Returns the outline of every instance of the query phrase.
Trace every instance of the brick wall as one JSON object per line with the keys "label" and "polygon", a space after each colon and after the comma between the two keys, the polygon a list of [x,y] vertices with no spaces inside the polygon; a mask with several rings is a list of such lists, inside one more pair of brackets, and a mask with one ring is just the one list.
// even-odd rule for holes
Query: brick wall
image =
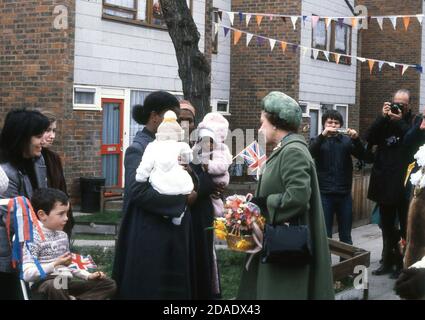
{"label": "brick wall", "polygon": [[[254,36],[251,41],[249,47],[246,47],[246,36],[243,34],[237,45],[233,47],[233,33],[232,35],[231,68],[230,111],[232,115],[229,120],[232,128],[259,128],[260,109],[260,100],[271,91],[276,90],[283,91],[298,101],[299,83],[299,52],[293,53],[292,48],[288,47],[285,56],[277,43],[272,53],[268,41],[259,47]],[[233,26],[238,29],[280,40],[284,40],[293,43],[300,43],[300,21],[295,32],[289,19],[285,22],[280,19],[269,20],[264,18],[259,28],[253,16],[247,29],[245,22],[245,16],[241,23],[236,13]],[[241,12],[276,13],[301,14],[301,1],[277,1],[235,0],[232,3],[232,11]]]}
{"label": "brick wall", "polygon": [[[24,107],[31,108],[40,107],[57,115],[58,119],[58,131],[54,148],[63,158],[65,171],[68,187],[73,197],[79,196],[78,192],[79,184],[77,180],[79,176],[87,176],[100,175],[101,171],[100,156],[96,150],[100,150],[100,146],[102,123],[102,114],[98,112],[90,112],[72,111],[72,94],[74,59],[75,0],[44,0],[40,6],[40,1],[26,0],[0,1],[0,32],[1,36],[0,47],[0,122],[2,126],[6,112],[14,108]],[[53,12],[57,5],[64,5],[68,10],[68,28],[64,30],[53,28],[53,22],[57,16]]]}
{"label": "brick wall", "polygon": [[[360,130],[363,135],[371,123],[380,112],[385,101],[390,101],[393,92],[400,88],[404,88],[411,91],[411,107],[415,113],[418,111],[419,100],[420,74],[410,67],[402,77],[400,70],[396,70],[386,64],[381,72],[377,72],[379,67],[375,66],[372,75],[370,75],[368,63],[363,63],[361,73],[360,105],[361,103]],[[384,19],[383,32],[374,18],[369,25],[369,30],[361,30],[361,39],[362,43],[361,56],[365,57],[412,64],[417,64],[421,62],[421,57],[422,29],[416,19],[411,19],[410,25],[408,31],[405,31],[402,19],[398,19],[397,24],[397,28],[395,31],[389,19]],[[406,0],[402,1],[392,0],[359,0],[358,3],[367,6],[369,15],[385,15],[408,14],[416,14],[422,12],[422,5],[421,1],[413,0]]]}

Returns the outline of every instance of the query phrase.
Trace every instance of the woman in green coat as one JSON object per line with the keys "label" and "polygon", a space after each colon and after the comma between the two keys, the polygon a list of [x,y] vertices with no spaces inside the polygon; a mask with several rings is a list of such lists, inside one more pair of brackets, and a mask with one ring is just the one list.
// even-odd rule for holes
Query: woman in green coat
{"label": "woman in green coat", "polygon": [[313,300],[334,299],[334,294],[330,255],[315,165],[303,136],[296,134],[301,122],[302,112],[297,102],[289,96],[280,92],[271,92],[262,101],[261,125],[260,132],[265,136],[267,145],[274,148],[268,159],[258,184],[254,201],[259,205],[266,218],[267,223],[279,224],[297,222],[309,226],[312,245],[312,262],[308,265],[300,267],[292,267],[279,264],[263,264],[260,260],[260,253],[256,254],[249,266],[248,270],[244,267],[238,294],[238,299],[278,299]]}

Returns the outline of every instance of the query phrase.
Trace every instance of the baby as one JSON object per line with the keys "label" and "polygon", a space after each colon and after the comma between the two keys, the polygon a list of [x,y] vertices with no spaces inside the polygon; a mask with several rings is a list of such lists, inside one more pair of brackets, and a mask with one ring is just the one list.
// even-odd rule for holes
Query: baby
{"label": "baby", "polygon": [[[202,164],[204,170],[210,174],[214,183],[226,186],[229,184],[230,176],[228,170],[232,162],[232,156],[227,146],[224,142],[227,137],[229,125],[228,121],[219,112],[213,112],[207,114],[199,125],[198,128],[198,140],[193,149],[195,155]],[[213,194],[211,198],[214,210],[215,216],[221,217],[223,215],[224,207],[222,199],[218,198]]]}
{"label": "baby", "polygon": [[[192,151],[189,145],[181,141],[184,139],[184,131],[177,122],[177,115],[172,111],[167,111],[164,115],[164,120],[159,126],[156,135],[156,140],[149,144],[146,148],[139,166],[136,172],[136,181],[143,182],[149,181],[153,188],[161,194],[168,195],[184,195],[189,194],[194,190],[194,185],[191,177],[181,164],[187,164],[192,161],[193,157]],[[185,212],[178,218],[173,218],[172,221],[175,225],[180,225]]]}

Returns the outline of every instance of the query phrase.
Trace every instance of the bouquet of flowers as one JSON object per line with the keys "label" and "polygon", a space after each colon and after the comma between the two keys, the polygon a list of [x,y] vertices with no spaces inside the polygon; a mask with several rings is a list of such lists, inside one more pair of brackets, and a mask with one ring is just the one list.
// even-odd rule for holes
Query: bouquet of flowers
{"label": "bouquet of flowers", "polygon": [[226,240],[229,248],[236,251],[246,252],[253,250],[259,246],[258,239],[262,236],[256,237],[256,234],[263,232],[265,220],[261,215],[259,207],[253,203],[249,202],[253,196],[249,194],[247,196],[235,195],[226,198],[224,206],[224,217],[220,218],[216,218],[214,224],[215,234],[218,239]]}

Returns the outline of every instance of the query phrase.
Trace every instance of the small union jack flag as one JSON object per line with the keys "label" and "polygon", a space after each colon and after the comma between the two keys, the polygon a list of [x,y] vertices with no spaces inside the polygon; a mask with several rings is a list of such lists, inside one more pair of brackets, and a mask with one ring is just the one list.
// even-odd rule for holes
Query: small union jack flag
{"label": "small union jack flag", "polygon": [[266,155],[262,150],[260,146],[257,141],[254,141],[243,150],[239,155],[243,157],[246,163],[250,169],[254,171],[260,169],[266,161],[267,159]]}
{"label": "small union jack flag", "polygon": [[90,255],[84,256],[78,254],[72,253],[72,262],[68,267],[72,269],[79,269],[88,271],[90,269],[96,269],[97,267],[92,258]]}

